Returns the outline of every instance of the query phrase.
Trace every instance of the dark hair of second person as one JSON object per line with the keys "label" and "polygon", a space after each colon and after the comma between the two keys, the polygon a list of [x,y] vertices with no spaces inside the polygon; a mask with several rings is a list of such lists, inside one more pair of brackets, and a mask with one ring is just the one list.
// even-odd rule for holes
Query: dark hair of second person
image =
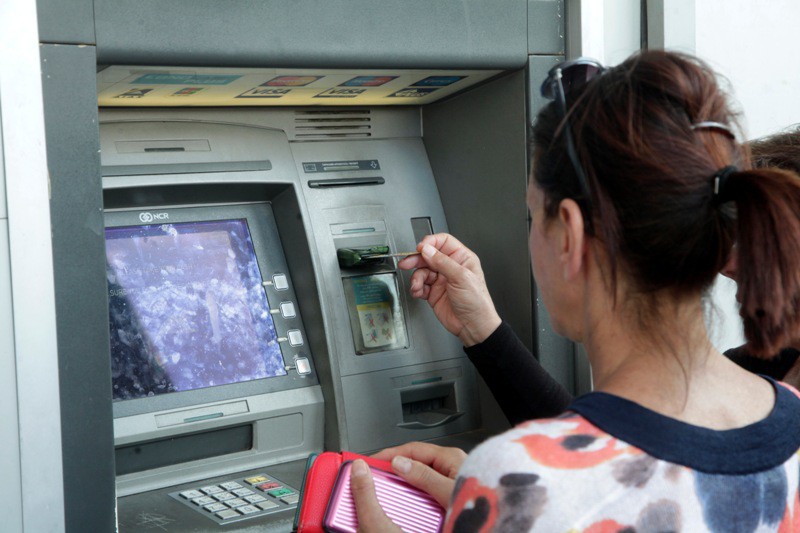
{"label": "dark hair of second person", "polygon": [[[778,168],[800,173],[800,125],[795,125],[776,133],[750,141],[748,145],[753,166],[757,168]],[[766,375],[790,384],[796,387],[800,386],[800,339],[795,339],[769,359],[753,356],[745,345],[726,350],[725,355],[738,364],[754,373]],[[738,278],[738,260],[735,250],[730,260],[721,273],[735,280]]]}

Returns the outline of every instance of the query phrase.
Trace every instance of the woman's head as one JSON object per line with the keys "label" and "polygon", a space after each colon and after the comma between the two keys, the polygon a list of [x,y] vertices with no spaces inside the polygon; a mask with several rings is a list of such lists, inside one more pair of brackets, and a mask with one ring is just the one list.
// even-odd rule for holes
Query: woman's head
{"label": "woman's head", "polygon": [[[775,269],[748,267],[749,280],[742,280],[744,329],[756,352],[775,350],[786,340],[780,330],[790,307],[800,302],[777,302],[777,309],[770,304],[779,289],[788,299],[800,298],[800,270],[786,271],[792,263],[800,268],[800,221],[796,210],[800,203],[800,188],[779,171],[749,171],[745,150],[736,142],[732,130],[736,118],[711,69],[694,57],[661,51],[644,51],[567,94],[567,121],[559,105],[549,104],[539,113],[533,132],[533,183],[543,191],[546,216],[554,217],[564,199],[576,199],[587,221],[588,232],[600,244],[609,264],[608,285],[616,290],[619,275],[624,277],[626,291],[651,297],[650,304],[667,296],[678,299],[703,294],[727,260],[734,240],[750,261],[775,261]],[[772,251],[775,216],[790,217],[797,246]],[[580,164],[584,170],[590,198],[586,202],[563,136],[569,128]],[[769,206],[777,195],[785,195],[782,207]]]}

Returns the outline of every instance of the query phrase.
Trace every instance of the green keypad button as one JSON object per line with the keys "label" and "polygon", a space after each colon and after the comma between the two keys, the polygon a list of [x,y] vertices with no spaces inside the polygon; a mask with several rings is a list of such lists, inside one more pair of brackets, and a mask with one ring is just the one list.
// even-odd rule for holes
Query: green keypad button
{"label": "green keypad button", "polygon": [[266,493],[272,497],[279,498],[286,495],[291,494],[295,491],[287,488],[279,488],[277,489],[271,490]]}

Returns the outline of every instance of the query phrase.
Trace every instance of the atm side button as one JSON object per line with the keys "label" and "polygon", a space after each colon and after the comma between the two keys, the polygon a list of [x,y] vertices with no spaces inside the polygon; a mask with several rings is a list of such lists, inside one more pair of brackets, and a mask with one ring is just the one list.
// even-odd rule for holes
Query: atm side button
{"label": "atm side button", "polygon": [[294,318],[296,315],[296,311],[293,302],[289,301],[285,301],[280,303],[280,311],[281,315],[285,318]]}
{"label": "atm side button", "polygon": [[300,376],[306,375],[311,373],[311,367],[308,358],[304,357],[297,357],[295,360],[295,364],[297,372]]}
{"label": "atm side button", "polygon": [[287,290],[289,287],[287,278],[285,274],[275,274],[272,278],[274,288],[277,290]]}
{"label": "atm side button", "polygon": [[304,343],[302,334],[300,330],[288,330],[287,333],[289,344],[292,346],[300,346]]}

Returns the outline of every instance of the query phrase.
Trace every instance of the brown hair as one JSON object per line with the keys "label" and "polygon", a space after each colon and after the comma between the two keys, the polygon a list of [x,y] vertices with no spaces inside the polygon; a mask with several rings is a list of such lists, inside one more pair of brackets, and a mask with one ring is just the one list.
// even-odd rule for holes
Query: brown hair
{"label": "brown hair", "polygon": [[780,168],[800,174],[800,123],[781,132],[753,140],[749,144],[753,166],[757,168]]}
{"label": "brown hair", "polygon": [[[645,295],[666,292],[678,297],[706,291],[726,261],[734,241],[737,245],[741,312],[750,350],[759,355],[772,355],[800,334],[800,181],[795,174],[780,169],[750,169],[745,149],[721,129],[691,127],[697,123],[710,121],[735,126],[736,118],[718,84],[714,72],[696,57],[664,51],[642,51],[567,96],[568,120],[564,120],[555,104],[549,104],[539,112],[533,131],[534,181],[544,191],[547,216],[554,217],[563,198],[580,198],[580,188],[565,148],[564,127],[571,130],[589,186],[592,223],[594,235],[604,243],[610,262],[612,287],[616,287],[617,271],[624,270],[634,289]],[[714,189],[714,175],[729,164],[738,167],[724,178],[717,195]]]}

